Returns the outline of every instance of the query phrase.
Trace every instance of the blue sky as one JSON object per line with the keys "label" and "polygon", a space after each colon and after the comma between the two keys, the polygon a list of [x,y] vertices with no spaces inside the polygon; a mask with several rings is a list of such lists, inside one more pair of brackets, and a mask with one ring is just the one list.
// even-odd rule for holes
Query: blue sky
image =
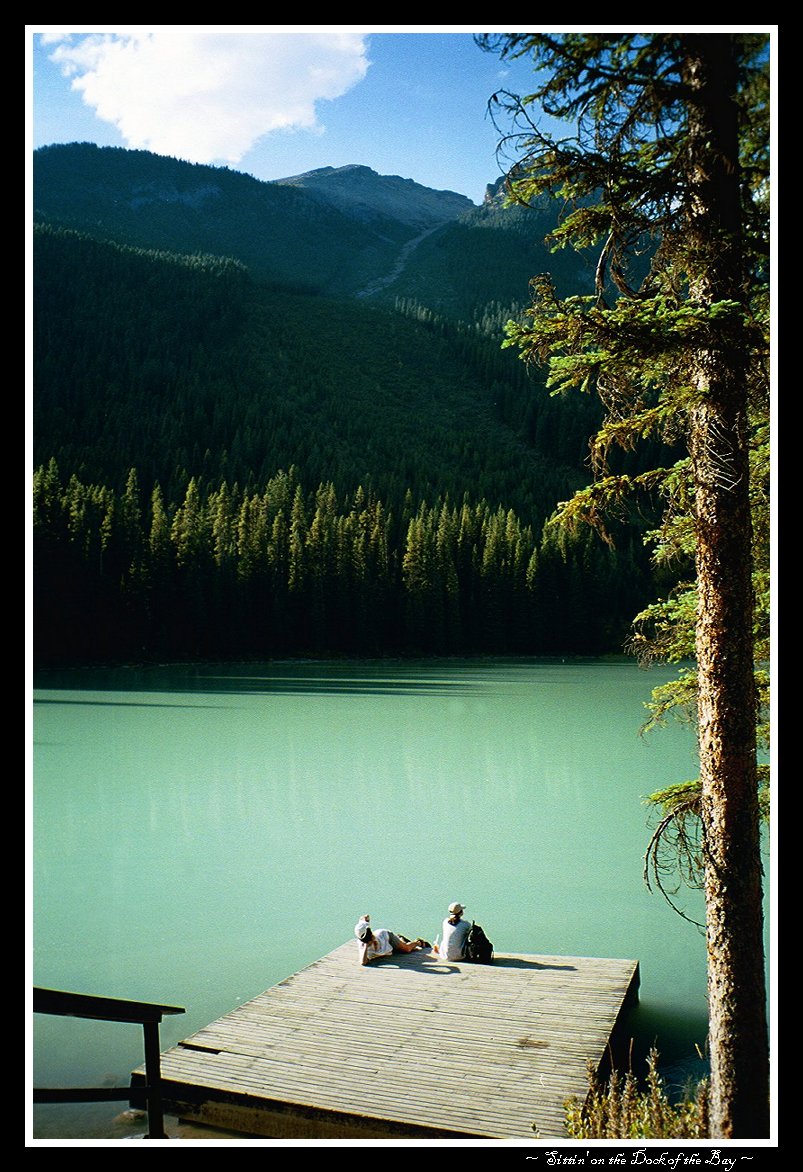
{"label": "blue sky", "polygon": [[480,203],[486,187],[501,171],[495,154],[499,135],[487,114],[487,100],[498,88],[528,93],[533,83],[532,67],[525,61],[506,63],[476,47],[470,26],[107,26],[98,27],[31,26],[30,136],[33,148],[57,142],[87,141],[146,150],[234,168],[268,181],[321,167],[358,163],[435,188],[457,191]]}

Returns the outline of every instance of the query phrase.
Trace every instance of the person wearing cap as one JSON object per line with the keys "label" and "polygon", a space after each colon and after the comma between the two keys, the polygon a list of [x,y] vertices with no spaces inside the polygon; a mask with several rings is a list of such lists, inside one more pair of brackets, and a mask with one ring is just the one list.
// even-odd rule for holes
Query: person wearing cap
{"label": "person wearing cap", "polygon": [[370,915],[364,914],[354,927],[354,933],[360,943],[359,960],[360,965],[367,965],[370,961],[390,955],[395,952],[408,953],[420,948],[430,948],[429,943],[420,938],[410,941],[384,928],[372,929],[370,925]]}
{"label": "person wearing cap", "polygon": [[447,918],[443,921],[442,930],[442,939],[436,945],[437,956],[445,960],[463,960],[466,940],[469,932],[469,924],[461,918],[466,908],[457,901],[449,905]]}

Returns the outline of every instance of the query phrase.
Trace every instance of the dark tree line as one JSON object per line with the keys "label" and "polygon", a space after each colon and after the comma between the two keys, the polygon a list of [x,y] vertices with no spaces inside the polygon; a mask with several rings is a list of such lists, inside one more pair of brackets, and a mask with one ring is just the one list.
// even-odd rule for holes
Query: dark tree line
{"label": "dark tree line", "polygon": [[36,659],[41,664],[192,658],[254,658],[293,654],[327,655],[524,653],[531,654],[594,654],[619,651],[635,601],[649,589],[631,550],[610,550],[590,536],[538,535],[511,510],[468,500],[414,501],[410,493],[398,514],[362,486],[344,498],[330,481],[308,491],[293,467],[272,477],[260,492],[223,482],[209,490],[192,478],[181,501],[167,502],[158,483],[143,491],[132,468],[123,491],[61,475],[54,459],[35,472],[33,522]]}

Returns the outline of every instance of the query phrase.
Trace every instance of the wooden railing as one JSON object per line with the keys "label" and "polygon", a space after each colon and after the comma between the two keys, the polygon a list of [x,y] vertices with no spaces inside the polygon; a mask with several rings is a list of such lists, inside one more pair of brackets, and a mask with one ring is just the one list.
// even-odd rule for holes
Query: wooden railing
{"label": "wooden railing", "polygon": [[[164,1129],[160,1060],[159,1025],[164,1015],[185,1013],[184,1009],[180,1007],[88,995],[35,987],[33,991],[33,1012],[106,1021],[142,1024],[144,1034],[146,1087],[138,1089],[138,1096],[145,1096],[148,1120],[148,1133],[146,1138],[159,1139],[167,1138]],[[34,1088],[32,1101],[40,1103],[130,1100],[131,1093],[128,1087],[105,1087],[101,1088]]]}

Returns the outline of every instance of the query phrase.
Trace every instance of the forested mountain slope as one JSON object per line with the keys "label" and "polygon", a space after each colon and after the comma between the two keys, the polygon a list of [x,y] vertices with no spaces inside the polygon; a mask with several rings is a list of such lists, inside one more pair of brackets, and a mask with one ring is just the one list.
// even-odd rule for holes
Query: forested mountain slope
{"label": "forested mountain slope", "polygon": [[220,258],[189,258],[105,244],[69,231],[40,227],[34,236],[34,359],[36,378],[34,453],[37,464],[55,456],[62,469],[121,488],[132,465],[147,479],[159,481],[170,498],[182,494],[190,476],[215,484],[224,477],[250,487],[293,463],[308,481],[333,480],[344,492],[369,483],[392,505],[409,491],[421,499],[447,493],[459,500],[465,492],[515,509],[539,529],[558,498],[583,481],[585,444],[596,405],[580,398],[567,409],[535,390],[518,361],[484,338],[475,338],[446,323],[434,324],[356,303],[279,292],[256,284],[242,266]]}
{"label": "forested mountain slope", "polygon": [[[321,195],[140,153],[80,146],[37,151],[37,206],[42,215],[34,233],[34,548],[37,663],[312,654],[498,653],[561,654],[620,650],[629,619],[654,592],[641,543],[629,535],[614,552],[589,535],[560,538],[542,527],[557,503],[587,479],[587,439],[598,417],[592,396],[556,402],[501,344],[492,320],[518,282],[505,276],[529,228],[490,204],[426,232],[399,274],[410,296],[354,297],[415,239],[431,201],[418,190],[405,222],[385,216],[401,188],[367,182],[381,204],[382,240],[373,215],[344,215]],[[497,245],[501,234],[513,242],[508,253]]]}
{"label": "forested mountain slope", "polygon": [[[573,252],[549,255],[542,241],[560,217],[561,203],[547,199],[534,208],[505,208],[501,180],[489,186],[481,207],[452,192],[437,192],[396,176],[380,176],[365,166],[326,168],[270,183],[224,168],[192,164],[142,151],[75,143],[42,148],[33,153],[34,216],[37,222],[70,227],[95,237],[149,249],[228,256],[241,261],[258,282],[340,297],[359,295],[379,281],[382,302],[393,305],[397,300],[498,331],[500,320],[527,303],[529,278],[549,267],[562,289],[589,290],[594,277],[587,261]],[[418,240],[395,279],[385,286],[403,250]]]}
{"label": "forested mountain slope", "polygon": [[361,189],[373,190],[374,213],[368,217],[356,199],[325,198],[326,176],[308,191],[302,180],[268,183],[226,168],[194,164],[144,151],[74,143],[40,148],[33,155],[33,200],[36,221],[72,227],[96,237],[151,249],[230,256],[243,262],[258,281],[332,295],[349,295],[392,266],[400,246],[421,232],[422,217],[429,228],[472,206],[468,200],[447,192],[442,200],[414,183],[407,188],[407,207],[398,198],[376,202],[386,191],[377,175],[366,167]]}
{"label": "forested mountain slope", "polygon": [[517,317],[529,303],[529,281],[539,272],[550,271],[560,294],[593,292],[593,260],[573,250],[550,253],[543,241],[557,225],[561,210],[560,203],[545,196],[535,206],[505,206],[502,181],[488,187],[483,204],[440,226],[417,245],[398,276],[377,294],[375,299],[460,320],[498,341],[508,317]]}

